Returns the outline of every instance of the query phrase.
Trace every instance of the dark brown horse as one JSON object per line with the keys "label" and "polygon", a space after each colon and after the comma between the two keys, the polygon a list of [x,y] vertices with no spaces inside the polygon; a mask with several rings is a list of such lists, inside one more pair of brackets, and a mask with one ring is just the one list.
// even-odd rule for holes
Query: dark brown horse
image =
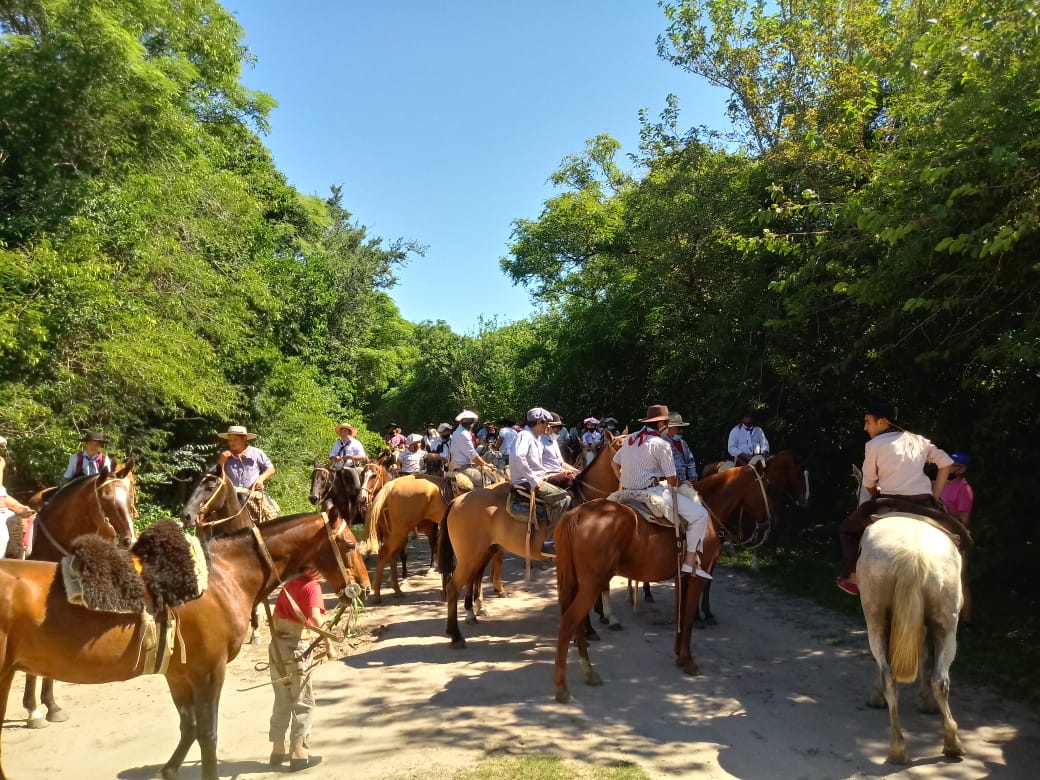
{"label": "dark brown horse", "polygon": [[[357,540],[349,526],[358,515],[361,495],[361,483],[357,470],[348,467],[336,470],[331,470],[320,464],[315,464],[311,477],[310,503],[321,506],[333,521],[343,517],[347,522],[349,538],[357,546]],[[353,579],[361,588],[366,597],[371,591],[370,577],[360,549],[356,547],[348,561],[350,573]]]}
{"label": "dark brown horse", "polygon": [[[746,470],[756,477],[762,499],[752,512],[717,517],[724,526],[718,530],[723,541],[739,548],[752,550],[754,556],[752,566],[755,571],[758,567],[757,549],[774,537],[781,513],[791,502],[802,508],[808,504],[810,494],[809,477],[805,459],[800,455],[790,450],[784,450],[768,458],[764,467],[740,466],[730,470]],[[712,613],[710,603],[711,581],[709,581],[703,592],[695,618],[695,624],[715,625],[717,621]],[[698,491],[703,480],[696,484]]]}
{"label": "dark brown horse", "polygon": [[[85,534],[95,534],[127,548],[135,541],[132,504],[132,470],[135,462],[131,460],[117,475],[101,474],[76,478],[60,488],[53,488],[38,511],[34,524],[34,540],[29,560],[59,562],[68,552],[68,547],[75,538]],[[28,728],[42,728],[48,722],[65,722],[69,717],[54,699],[53,679],[45,678],[41,682],[40,700],[47,710],[45,718],[37,700],[35,675],[27,674],[22,704],[28,713]]]}
{"label": "dark brown horse", "polygon": [[[342,535],[346,524],[328,525],[321,513],[280,518],[253,528],[208,541],[209,585],[201,597],[175,608],[186,659],[185,663],[175,651],[165,676],[180,718],[180,740],[161,772],[162,779],[174,780],[190,747],[197,741],[201,747],[203,780],[217,780],[217,711],[227,663],[237,656],[246,637],[252,610],[283,581],[295,575],[303,564],[314,565],[337,592],[347,586],[343,559],[354,548]],[[0,561],[0,624],[0,718],[4,715],[12,678],[17,669],[74,683],[102,683],[129,679],[139,674],[139,617],[134,615],[93,612],[68,603],[58,565],[49,563]]]}
{"label": "dark brown horse", "polygon": [[[678,572],[675,529],[650,523],[642,519],[628,506],[605,500],[594,500],[567,512],[556,529],[556,569],[561,613],[554,678],[557,701],[566,702],[570,696],[566,681],[566,662],[569,643],[576,637],[586,684],[597,685],[602,682],[589,661],[587,640],[582,627],[591,608],[616,573],[643,582],[674,580]],[[731,516],[741,511],[750,512],[762,501],[754,476],[746,470],[730,470],[701,481],[698,490],[713,516]],[[677,627],[674,650],[677,664],[688,674],[699,673],[690,648],[693,614],[698,598],[708,580],[683,574],[677,588]],[[719,554],[721,547],[716,531],[716,520],[711,520],[704,541],[700,564],[706,568],[713,565]]]}

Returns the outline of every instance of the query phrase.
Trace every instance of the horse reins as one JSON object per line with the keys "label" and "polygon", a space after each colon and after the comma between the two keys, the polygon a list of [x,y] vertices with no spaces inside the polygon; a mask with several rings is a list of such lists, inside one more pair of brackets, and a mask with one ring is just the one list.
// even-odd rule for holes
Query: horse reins
{"label": "horse reins", "polygon": [[251,486],[246,500],[238,511],[231,516],[211,521],[207,521],[203,519],[210,504],[215,500],[221,489],[227,481],[226,474],[221,470],[221,480],[217,488],[206,501],[200,509],[197,515],[196,522],[196,527],[209,527],[225,523],[238,518],[248,508],[249,503],[252,499],[254,492],[259,492],[255,487],[255,483]]}
{"label": "horse reins", "polygon": [[319,495],[317,503],[320,505],[331,495],[334,487],[334,477],[333,473],[330,469],[323,466],[316,465],[314,470],[323,472],[328,476],[327,485],[323,493]]}
{"label": "horse reins", "polygon": [[[45,520],[47,514],[42,512],[37,512],[36,520],[34,524],[37,529],[43,532],[46,539],[64,556],[68,556],[72,553],[55,538],[44,522],[41,522],[41,514]],[[100,496],[100,490],[112,482],[121,480],[115,477],[107,480],[98,487],[97,483],[96,477],[93,491],[98,507],[102,523],[111,529],[114,537],[118,537],[116,530],[104,511]],[[100,535],[100,525],[96,531],[96,535]]]}

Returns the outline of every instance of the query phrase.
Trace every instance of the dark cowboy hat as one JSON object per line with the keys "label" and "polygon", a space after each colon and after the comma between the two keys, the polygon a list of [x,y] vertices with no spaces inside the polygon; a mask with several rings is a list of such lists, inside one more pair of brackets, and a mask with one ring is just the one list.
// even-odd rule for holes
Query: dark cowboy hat
{"label": "dark cowboy hat", "polygon": [[390,422],[387,427],[388,430],[396,429],[402,427],[396,422]]}
{"label": "dark cowboy hat", "polygon": [[691,424],[687,422],[684,422],[682,416],[677,412],[671,412],[669,415],[669,427],[686,427]]}
{"label": "dark cowboy hat", "polygon": [[897,421],[898,412],[898,408],[886,401],[882,400],[875,400],[864,405],[864,413],[872,416],[876,418],[883,418],[893,422]]}
{"label": "dark cowboy hat", "polygon": [[563,427],[563,422],[561,416],[555,412],[551,412],[552,420],[550,424],[551,427]]}
{"label": "dark cowboy hat", "polygon": [[639,420],[639,422],[654,422],[664,420],[668,420],[670,412],[666,405],[650,405],[647,410],[646,417]]}
{"label": "dark cowboy hat", "polygon": [[83,442],[91,441],[95,441],[101,443],[106,443],[107,441],[101,434],[93,431],[85,432],[80,441]]}

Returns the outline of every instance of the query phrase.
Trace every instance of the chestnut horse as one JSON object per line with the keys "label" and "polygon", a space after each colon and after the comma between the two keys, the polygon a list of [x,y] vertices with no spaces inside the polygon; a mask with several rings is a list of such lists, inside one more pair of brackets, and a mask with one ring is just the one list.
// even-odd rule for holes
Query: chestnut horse
{"label": "chestnut horse", "polygon": [[[919,709],[925,712],[941,712],[944,738],[943,754],[952,758],[964,753],[949,706],[950,668],[955,656],[958,616],[962,606],[961,571],[963,558],[949,535],[920,518],[895,513],[884,515],[864,531],[857,567],[858,581],[870,648],[879,668],[878,681],[867,705],[888,708],[890,719],[890,749],[888,763],[910,764],[899,720],[897,704],[897,683],[919,680]],[[934,647],[928,664],[923,663],[920,654],[924,646],[926,627]]]}
{"label": "chestnut horse", "polygon": [[[529,550],[532,560],[553,560],[540,552],[549,530],[543,525],[533,531],[528,545],[527,523],[513,518],[504,509],[510,486],[503,482],[488,488],[469,491],[453,501],[439,534],[439,563],[448,611],[446,632],[453,648],[465,648],[465,641],[458,628],[458,595],[463,587],[479,576],[493,556],[501,549],[526,558]],[[593,462],[576,477],[572,489],[579,502],[607,495],[618,489],[618,481],[611,465],[612,458],[624,439],[619,436],[604,443]],[[471,589],[466,598],[467,623],[477,623],[473,609]]]}
{"label": "chestnut horse", "polygon": [[[217,780],[217,711],[227,663],[237,657],[247,633],[251,613],[281,582],[294,576],[303,564],[314,565],[337,592],[348,586],[342,558],[354,548],[343,535],[344,522],[335,527],[320,514],[302,514],[276,519],[252,528],[209,540],[206,546],[209,563],[208,587],[201,597],[175,608],[186,661],[175,650],[165,676],[180,719],[180,740],[159,775],[166,780],[174,780],[191,745],[197,741],[201,747],[203,780]],[[75,683],[101,683],[131,679],[139,674],[140,616],[94,612],[69,604],[58,564],[21,561],[0,561],[0,644],[0,718],[5,714],[9,689],[16,669]]]}
{"label": "chestnut horse", "polygon": [[[135,463],[132,459],[114,475],[104,473],[76,478],[60,488],[50,489],[34,520],[34,539],[29,560],[59,562],[68,552],[67,548],[75,538],[85,534],[96,534],[124,547],[130,547],[136,538],[133,520],[132,470]],[[44,678],[41,683],[40,700],[47,710],[45,719],[36,698],[36,675],[27,674],[22,706],[28,711],[27,722],[28,728],[42,728],[48,722],[65,722],[69,717],[54,699],[52,679]]]}
{"label": "chestnut horse", "polygon": [[[556,529],[556,567],[561,614],[554,675],[557,701],[566,702],[570,696],[566,681],[566,663],[569,644],[576,637],[586,684],[602,684],[589,659],[587,639],[582,627],[589,612],[614,575],[620,574],[634,580],[649,582],[675,580],[678,572],[675,529],[650,523],[642,519],[629,507],[608,500],[594,500],[567,512]],[[721,550],[715,517],[726,517],[742,511],[751,513],[761,506],[762,500],[756,479],[750,470],[733,469],[700,481],[697,487],[705,506],[710,508],[711,518],[701,552],[701,566],[707,568],[713,565]],[[699,673],[690,648],[693,615],[697,600],[708,580],[684,574],[677,586],[677,625],[674,649],[677,663],[687,675]]]}

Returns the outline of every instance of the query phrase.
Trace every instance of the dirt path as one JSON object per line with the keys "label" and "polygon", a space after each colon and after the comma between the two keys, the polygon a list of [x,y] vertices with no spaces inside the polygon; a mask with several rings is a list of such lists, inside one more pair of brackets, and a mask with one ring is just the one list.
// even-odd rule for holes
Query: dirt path
{"label": "dirt path", "polygon": [[[464,626],[469,648],[452,652],[443,636],[444,610],[438,599],[439,578],[432,572],[405,582],[406,599],[367,609],[362,619],[368,630],[345,661],[321,667],[316,674],[317,714],[312,743],[325,762],[304,775],[310,778],[449,777],[452,770],[468,767],[489,751],[553,755],[589,762],[630,761],[654,777],[742,778],[746,780],[861,778],[1034,778],[1040,761],[1040,720],[1025,707],[1007,704],[990,691],[958,684],[956,663],[951,701],[968,756],[959,763],[942,760],[939,717],[916,713],[915,692],[904,686],[901,711],[913,767],[900,771],[883,763],[888,741],[887,713],[864,707],[874,667],[861,626],[802,601],[763,591],[750,577],[721,569],[714,594],[721,625],[695,634],[694,652],[704,675],[685,678],[673,664],[671,649],[672,586],[656,586],[657,605],[642,605],[638,614],[618,603],[626,630],[602,633],[603,641],[592,646],[592,657],[606,684],[598,688],[584,686],[573,650],[568,674],[574,701],[566,706],[555,703],[551,679],[557,618],[554,572],[536,567],[531,588],[488,602],[492,615],[477,626]],[[161,677],[104,686],[59,685],[59,697],[73,719],[38,732],[27,730],[21,723],[20,690],[13,692],[3,733],[4,765],[11,778],[152,778],[176,743],[177,717]],[[266,646],[247,646],[228,671],[220,718],[221,777],[264,778],[285,774],[266,766],[270,689],[237,692],[266,678],[253,665],[266,659]],[[198,747],[190,752],[181,778],[199,778]],[[507,559],[506,582],[521,580],[522,561]],[[624,582],[615,580],[616,602]]]}

